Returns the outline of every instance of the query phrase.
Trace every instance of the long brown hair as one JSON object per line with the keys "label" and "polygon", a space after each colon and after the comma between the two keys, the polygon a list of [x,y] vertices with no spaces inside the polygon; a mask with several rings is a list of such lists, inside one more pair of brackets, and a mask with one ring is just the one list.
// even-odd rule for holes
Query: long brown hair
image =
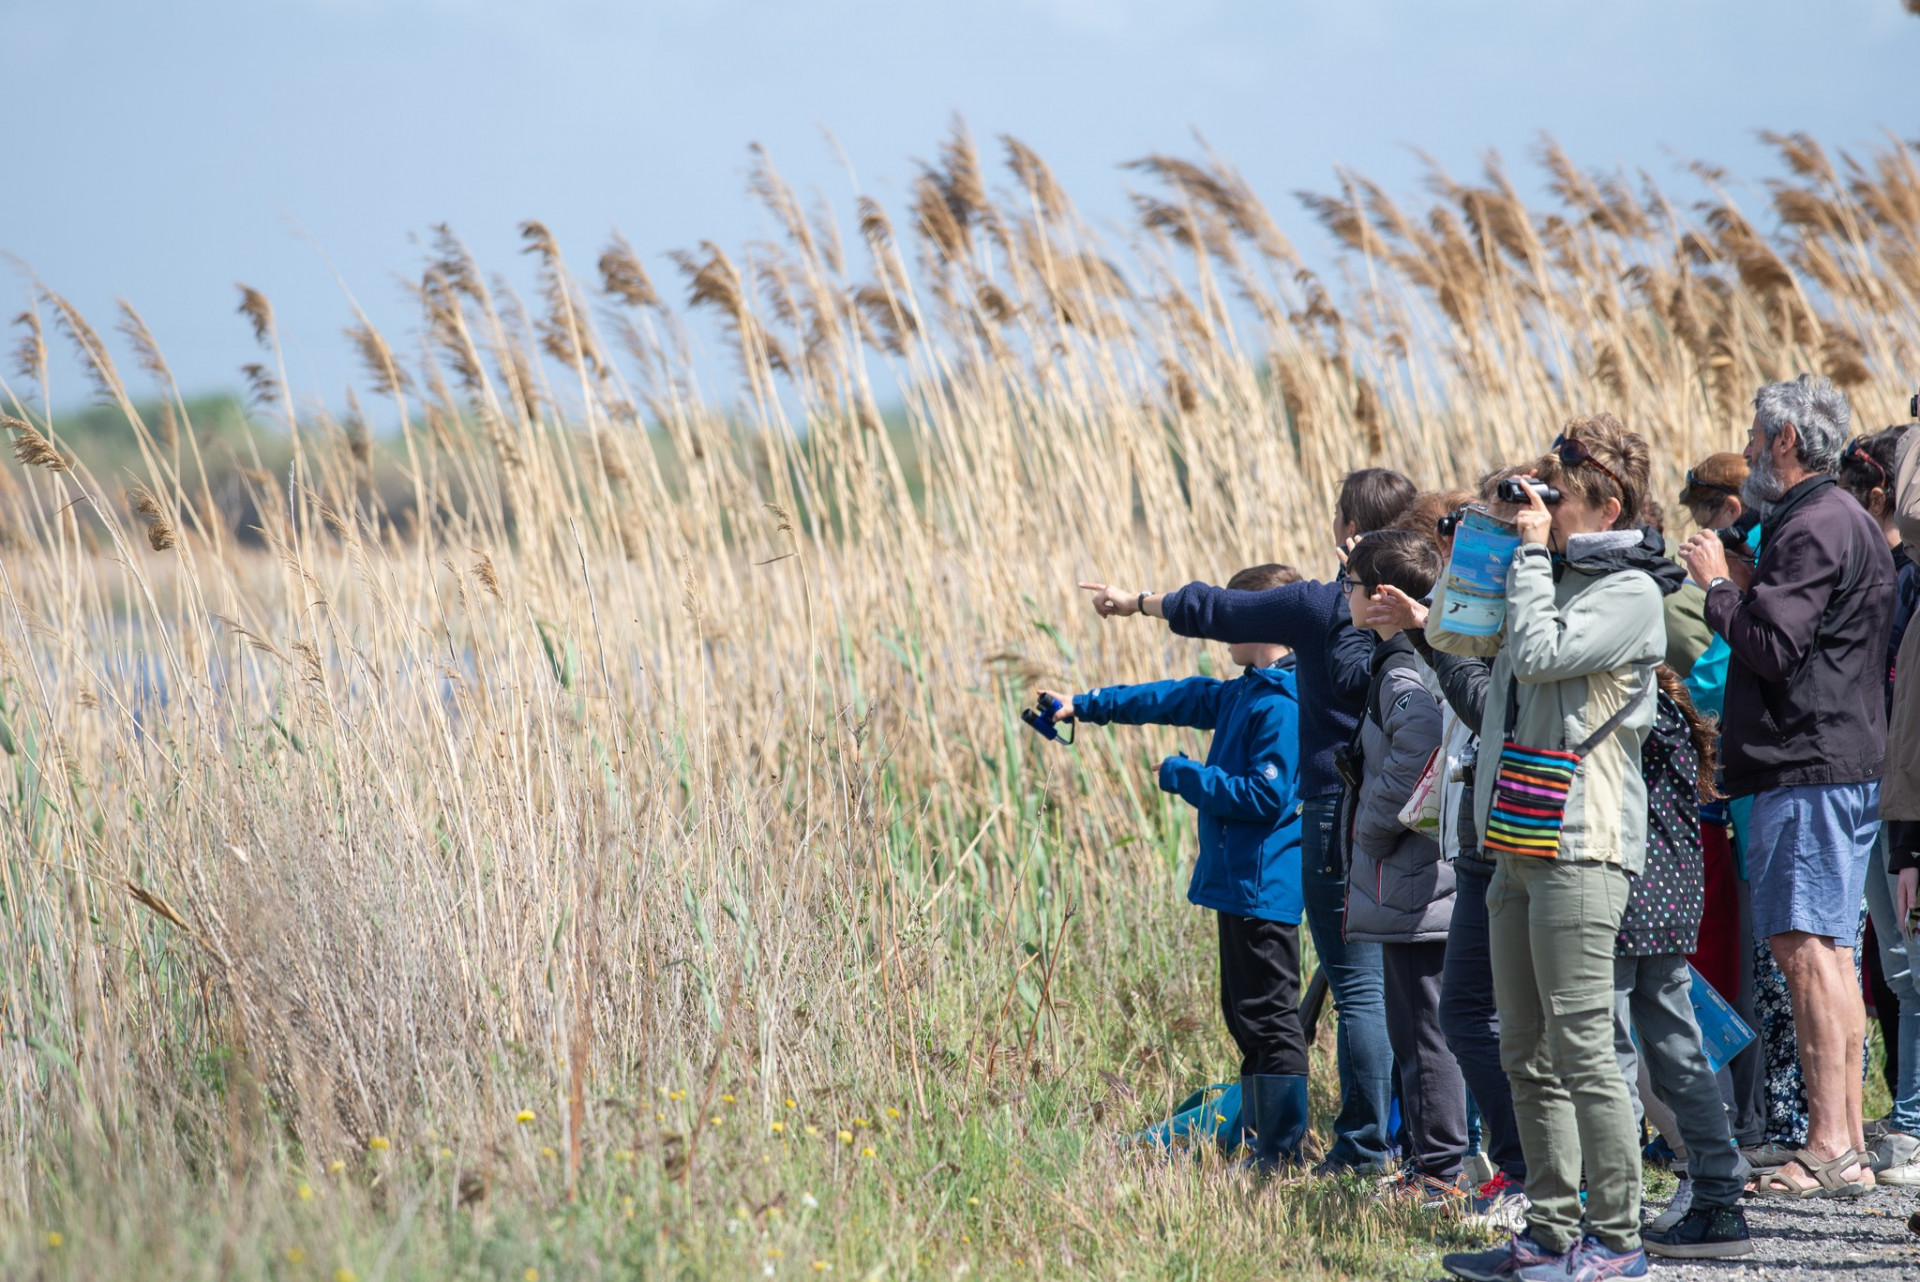
{"label": "long brown hair", "polygon": [[1697,760],[1696,791],[1700,801],[1709,802],[1721,799],[1723,795],[1716,786],[1718,724],[1716,719],[1697,711],[1679,674],[1668,665],[1662,664],[1655,670],[1660,691],[1672,700],[1686,720]]}

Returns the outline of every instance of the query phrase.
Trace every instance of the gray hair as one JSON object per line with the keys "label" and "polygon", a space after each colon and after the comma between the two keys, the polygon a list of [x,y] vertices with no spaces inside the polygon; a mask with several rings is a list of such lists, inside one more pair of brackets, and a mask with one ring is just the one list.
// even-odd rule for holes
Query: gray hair
{"label": "gray hair", "polygon": [[1772,383],[1760,387],[1754,398],[1756,420],[1770,446],[1783,426],[1791,424],[1796,428],[1798,461],[1813,473],[1837,473],[1850,430],[1850,408],[1845,395],[1826,378],[1803,373],[1793,381]]}

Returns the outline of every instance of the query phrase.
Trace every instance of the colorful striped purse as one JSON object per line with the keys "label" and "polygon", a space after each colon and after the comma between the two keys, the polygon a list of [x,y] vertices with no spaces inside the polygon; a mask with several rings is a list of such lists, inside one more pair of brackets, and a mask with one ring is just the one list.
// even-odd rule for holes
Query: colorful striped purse
{"label": "colorful striped purse", "polygon": [[[1628,701],[1583,742],[1573,749],[1546,749],[1530,747],[1510,738],[1504,740],[1482,846],[1489,852],[1557,858],[1570,786],[1584,756],[1621,726],[1656,685],[1650,676],[1646,688]],[[1509,679],[1506,726],[1511,734],[1518,712],[1517,681]]]}

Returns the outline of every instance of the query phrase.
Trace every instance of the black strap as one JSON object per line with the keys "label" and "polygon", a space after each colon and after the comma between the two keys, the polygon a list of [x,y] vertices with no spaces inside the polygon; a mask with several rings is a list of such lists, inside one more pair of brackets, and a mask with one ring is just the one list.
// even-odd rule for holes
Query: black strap
{"label": "black strap", "polygon": [[[1619,728],[1657,686],[1657,680],[1650,675],[1648,685],[1628,700],[1592,734],[1571,750],[1576,756],[1584,757],[1597,745]],[[1506,715],[1505,734],[1508,739],[1513,738],[1517,721],[1518,702],[1517,693],[1519,682],[1510,672]]]}

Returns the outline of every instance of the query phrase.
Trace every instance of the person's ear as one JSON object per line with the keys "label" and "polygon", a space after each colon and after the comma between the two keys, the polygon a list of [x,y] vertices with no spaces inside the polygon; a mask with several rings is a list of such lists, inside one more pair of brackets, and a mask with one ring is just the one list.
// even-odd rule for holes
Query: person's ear
{"label": "person's ear", "polygon": [[1777,461],[1786,461],[1798,458],[1798,440],[1797,425],[1787,422],[1773,440],[1773,451]]}
{"label": "person's ear", "polygon": [[1611,497],[1606,500],[1601,509],[1605,524],[1605,528],[1610,529],[1614,528],[1623,510],[1621,499]]}

